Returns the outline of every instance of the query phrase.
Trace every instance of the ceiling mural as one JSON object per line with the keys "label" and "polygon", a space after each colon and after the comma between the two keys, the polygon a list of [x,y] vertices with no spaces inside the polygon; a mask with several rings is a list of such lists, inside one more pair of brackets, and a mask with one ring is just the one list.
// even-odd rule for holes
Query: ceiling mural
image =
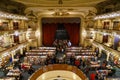
{"label": "ceiling mural", "polygon": [[22,3],[28,6],[45,6],[43,7],[50,6],[48,7],[52,6],[56,6],[54,7],[59,6],[59,3],[62,3],[62,6],[71,6],[69,7],[74,6],[74,7],[77,6],[75,7],[82,6],[87,6],[91,5],[91,6],[101,2],[106,0],[12,0],[14,1]]}
{"label": "ceiling mural", "polygon": [[20,3],[9,0],[0,0],[0,10],[3,11],[16,14],[24,14],[24,11],[26,7],[25,5]]}
{"label": "ceiling mural", "polygon": [[120,0],[106,0],[106,1],[98,3],[96,6],[98,12],[97,13],[97,14],[101,14],[109,12],[117,11],[120,10]]}
{"label": "ceiling mural", "polygon": [[97,13],[97,11],[95,7],[94,6],[99,3],[103,1],[106,1],[104,0],[11,0],[19,3],[21,3],[27,6],[27,7],[24,12],[26,13],[24,14],[28,14],[32,11],[38,16],[44,15],[59,16],[67,16],[76,15],[80,15],[84,17],[87,15],[88,15],[89,11],[92,11],[93,13]]}
{"label": "ceiling mural", "polygon": [[27,14],[32,11],[35,15],[40,16],[44,14],[45,15],[46,13],[46,15],[50,14],[52,16],[63,16],[78,15],[82,15],[84,17],[88,15],[89,11],[91,11],[96,14],[100,14],[108,12],[115,11],[119,10],[120,4],[120,0],[1,0],[0,5],[0,9],[4,11],[10,12],[18,14]]}

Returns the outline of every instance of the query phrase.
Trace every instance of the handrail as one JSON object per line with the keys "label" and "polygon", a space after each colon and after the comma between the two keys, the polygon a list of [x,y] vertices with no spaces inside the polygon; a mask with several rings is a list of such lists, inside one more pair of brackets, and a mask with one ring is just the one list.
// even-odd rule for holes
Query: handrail
{"label": "handrail", "polygon": [[52,65],[45,66],[41,68],[31,75],[28,80],[35,80],[41,75],[46,72],[50,71],[59,70],[63,70],[70,71],[74,73],[80,77],[81,79],[82,80],[88,80],[88,79],[84,73],[79,69],[75,66],[73,66],[65,64],[52,64],[54,65],[50,64]]}

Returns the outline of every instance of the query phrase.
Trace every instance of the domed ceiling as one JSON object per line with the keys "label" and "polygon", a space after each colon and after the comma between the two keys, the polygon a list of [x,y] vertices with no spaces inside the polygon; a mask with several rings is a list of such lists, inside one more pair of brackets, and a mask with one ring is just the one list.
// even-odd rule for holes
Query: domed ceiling
{"label": "domed ceiling", "polygon": [[75,7],[82,6],[92,6],[103,1],[106,1],[104,0],[13,0],[21,3],[22,3],[28,6],[45,6],[43,7],[49,6],[49,7],[53,6],[57,7],[55,6],[59,6],[60,3],[64,5],[62,6],[71,6],[69,7],[74,6],[74,7],[77,6]]}
{"label": "domed ceiling", "polygon": [[[40,16],[40,15],[45,14],[53,14],[57,15],[55,14],[59,15],[60,12],[63,12],[60,14],[65,14],[66,17],[68,14],[76,14],[74,15],[79,14],[81,14],[83,16],[87,15],[89,11],[91,11],[95,13],[97,12],[96,7],[95,9],[96,4],[101,3],[99,2],[107,1],[105,0],[11,0],[19,3],[21,3],[27,6],[26,11],[25,9],[25,13],[30,13],[28,12],[32,11],[36,14]],[[57,12],[59,13],[54,13]]]}

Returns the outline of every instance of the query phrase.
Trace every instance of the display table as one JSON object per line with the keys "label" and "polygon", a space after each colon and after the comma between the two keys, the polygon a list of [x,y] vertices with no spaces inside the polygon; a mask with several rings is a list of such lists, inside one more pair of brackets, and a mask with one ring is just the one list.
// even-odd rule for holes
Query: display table
{"label": "display table", "polygon": [[106,79],[107,76],[109,76],[107,75],[113,71],[109,70],[105,69],[107,70],[97,70],[96,72],[97,74],[99,79]]}
{"label": "display table", "polygon": [[97,65],[90,65],[90,67],[91,67],[94,68],[92,67],[96,68],[100,67],[100,64],[95,64]]}
{"label": "display table", "polygon": [[14,66],[9,66],[5,69],[9,70],[12,70]]}
{"label": "display table", "polygon": [[97,70],[96,73],[98,74],[107,76],[108,74],[109,72],[110,74],[111,70]]}
{"label": "display table", "polygon": [[13,59],[13,62],[16,62],[20,59]]}
{"label": "display table", "polygon": [[120,80],[120,78],[106,78],[106,80]]}
{"label": "display table", "polygon": [[99,62],[97,61],[90,61],[90,64],[93,65],[99,64]]}
{"label": "display table", "polygon": [[7,74],[8,77],[15,77],[16,80],[19,80],[20,76],[21,73],[19,69],[11,69],[13,70],[9,70],[9,72]]}
{"label": "display table", "polygon": [[0,80],[16,80],[15,77],[6,77],[4,78],[0,78]]}

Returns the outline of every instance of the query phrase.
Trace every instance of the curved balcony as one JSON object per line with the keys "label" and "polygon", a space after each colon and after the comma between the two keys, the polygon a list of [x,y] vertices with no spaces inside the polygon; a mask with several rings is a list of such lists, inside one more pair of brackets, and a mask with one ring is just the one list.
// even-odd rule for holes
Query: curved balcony
{"label": "curved balcony", "polygon": [[88,79],[84,73],[79,69],[75,66],[73,66],[65,64],[55,64],[51,65],[45,66],[41,68],[34,73],[32,74],[28,80],[65,80],[63,79],[68,80],[88,80]]}

